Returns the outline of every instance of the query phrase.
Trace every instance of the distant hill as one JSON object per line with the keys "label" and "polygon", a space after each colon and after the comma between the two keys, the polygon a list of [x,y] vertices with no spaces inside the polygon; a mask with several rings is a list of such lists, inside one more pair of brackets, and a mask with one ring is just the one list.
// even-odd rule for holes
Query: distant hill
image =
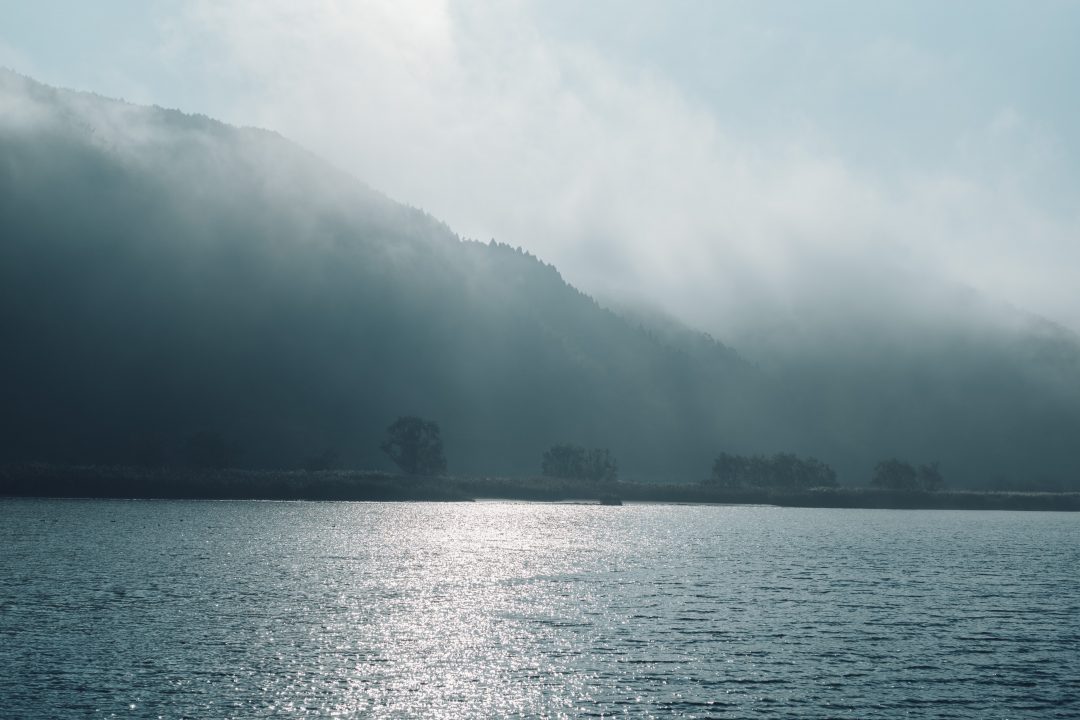
{"label": "distant hill", "polygon": [[[790,417],[803,440],[824,456],[835,457],[842,474],[866,477],[876,458],[901,457],[921,461],[939,460],[953,485],[995,489],[1075,489],[1080,487],[1080,344],[1072,333],[1044,320],[977,298],[969,298],[972,308],[958,300],[937,319],[925,322],[881,320],[884,327],[858,328],[829,347],[775,354],[764,369],[774,389],[798,408]],[[863,470],[843,464],[859,457]]]}
{"label": "distant hill", "polygon": [[389,468],[378,447],[385,427],[399,415],[421,415],[441,423],[450,472],[464,474],[536,474],[543,450],[560,441],[611,449],[628,479],[699,479],[720,450],[744,453],[790,451],[815,455],[840,469],[842,482],[864,483],[875,460],[897,454],[918,462],[940,459],[947,479],[963,485],[1037,478],[1073,487],[1080,475],[1076,438],[1080,438],[1080,352],[1073,336],[1049,325],[962,339],[947,331],[944,345],[844,362],[834,354],[749,362],[721,342],[672,322],[611,312],[563,281],[556,269],[511,245],[466,241],[420,210],[397,204],[272,132],[231,127],[207,118],[52,88],[0,70],[0,460],[157,465],[182,463],[190,440],[210,434],[224,442],[233,465],[291,469],[331,449],[344,467]]}
{"label": "distant hill", "polygon": [[206,430],[224,438],[239,465],[292,468],[330,448],[349,466],[386,467],[379,445],[385,427],[399,415],[418,414],[440,422],[452,473],[537,473],[543,450],[560,441],[612,448],[628,476],[705,475],[716,439],[740,431],[729,426],[751,370],[733,351],[700,336],[694,344],[670,344],[607,310],[564,282],[555,269],[509,245],[464,241],[423,212],[397,204],[271,132],[235,128],[201,117],[50,88],[14,74],[0,74],[0,220],[4,229],[0,250],[0,392],[3,398],[0,452],[4,458],[113,463],[177,462],[187,438]]}

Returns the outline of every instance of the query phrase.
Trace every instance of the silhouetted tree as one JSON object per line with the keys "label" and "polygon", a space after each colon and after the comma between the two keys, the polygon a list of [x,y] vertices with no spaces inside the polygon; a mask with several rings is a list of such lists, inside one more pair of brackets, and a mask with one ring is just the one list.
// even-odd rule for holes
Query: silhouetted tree
{"label": "silhouetted tree", "polygon": [[446,463],[438,423],[413,416],[404,416],[399,418],[386,429],[387,439],[379,446],[403,472],[410,475],[438,475],[446,471]]}
{"label": "silhouetted tree", "polygon": [[727,453],[721,453],[714,461],[710,483],[729,488],[737,488],[745,485],[747,480],[748,458]]}
{"label": "silhouetted tree", "polygon": [[874,474],[871,481],[873,486],[885,489],[910,491],[919,489],[918,472],[911,464],[897,459],[893,458],[881,461],[875,466]]}
{"label": "silhouetted tree", "polygon": [[590,449],[570,444],[562,444],[551,447],[543,455],[541,470],[544,476],[568,479],[588,480],[595,482],[614,482],[617,478],[617,463],[609,450],[600,448]]}
{"label": "silhouetted tree", "polygon": [[939,468],[939,463],[935,461],[928,464],[919,465],[917,472],[917,481],[920,489],[931,492],[935,492],[941,490],[944,486],[944,480]]}
{"label": "silhouetted tree", "polygon": [[722,453],[714,461],[711,478],[706,482],[728,488],[755,487],[798,488],[831,487],[836,486],[836,473],[830,466],[814,458],[802,458],[790,453],[779,453],[769,457],[758,455],[748,457]]}
{"label": "silhouetted tree", "polygon": [[944,486],[944,481],[937,461],[920,465],[917,468],[909,463],[894,458],[877,463],[871,484],[877,487],[894,490],[935,492],[941,490]]}
{"label": "silhouetted tree", "polygon": [[553,446],[543,453],[541,468],[542,474],[547,477],[566,478],[579,478],[584,464],[585,448],[576,445],[562,444]]}
{"label": "silhouetted tree", "polygon": [[589,451],[586,456],[584,477],[595,482],[614,482],[617,478],[618,471],[617,462],[608,449],[604,448],[596,448]]}

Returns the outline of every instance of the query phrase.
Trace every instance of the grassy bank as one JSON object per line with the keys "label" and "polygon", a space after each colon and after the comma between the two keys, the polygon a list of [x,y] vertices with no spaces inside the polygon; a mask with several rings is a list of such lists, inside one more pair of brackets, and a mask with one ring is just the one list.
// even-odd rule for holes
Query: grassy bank
{"label": "grassy bank", "polygon": [[541,501],[595,501],[601,498],[617,498],[625,502],[763,504],[791,507],[911,509],[1040,510],[1080,511],[1080,493],[977,492],[973,491],[906,492],[864,488],[825,488],[802,490],[755,488],[734,490],[699,484],[654,484],[621,482],[599,485],[541,477],[450,477],[440,478],[406,477],[375,472],[341,471],[301,471],[156,469],[36,464],[0,466],[0,496],[117,498],[414,501],[461,501],[484,498]]}
{"label": "grassy bank", "polygon": [[456,485],[437,478],[413,478],[373,472],[331,471],[311,472],[226,469],[216,470],[199,470],[176,468],[151,469],[123,467],[81,466],[63,466],[39,464],[23,464],[0,467],[0,495],[15,496],[171,499],[351,500],[394,501],[440,501],[471,500]]}

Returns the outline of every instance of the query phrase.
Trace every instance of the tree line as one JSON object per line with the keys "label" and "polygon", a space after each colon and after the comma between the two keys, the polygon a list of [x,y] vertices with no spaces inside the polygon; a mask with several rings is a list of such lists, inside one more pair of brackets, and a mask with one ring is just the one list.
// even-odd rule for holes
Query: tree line
{"label": "tree line", "polygon": [[916,466],[895,458],[878,462],[875,468],[871,483],[875,487],[892,490],[934,492],[943,489],[945,483],[937,461]]}
{"label": "tree line", "polygon": [[[702,484],[729,489],[768,488],[789,489],[833,488],[838,486],[836,471],[830,466],[814,457],[801,457],[792,453],[760,454],[748,456],[722,452],[714,460],[711,473]],[[446,473],[447,462],[438,422],[415,416],[401,416],[387,426],[380,448],[404,474],[415,476],[437,476]],[[571,443],[555,444],[544,452],[541,461],[541,474],[546,477],[595,483],[612,483],[618,480],[618,463],[608,448],[589,448]],[[934,492],[943,489],[945,485],[938,461],[916,465],[891,457],[876,464],[870,483],[872,487],[889,490]],[[225,468],[239,452],[227,444],[216,432],[200,431],[187,440],[184,450],[189,465],[202,468]],[[314,471],[331,469],[337,464],[337,454],[331,449],[304,460],[305,469]]]}
{"label": "tree line", "polygon": [[[830,488],[838,486],[836,472],[832,467],[813,457],[803,458],[791,453],[779,453],[769,456],[762,455],[744,456],[722,452],[714,461],[711,476],[704,482],[710,485],[732,489],[749,488],[772,488],[795,489]],[[872,487],[888,490],[934,492],[944,489],[945,483],[938,461],[917,465],[894,458],[877,462],[870,483]]]}
{"label": "tree line", "polygon": [[712,472],[707,484],[733,489],[744,488],[800,488],[835,487],[837,483],[835,469],[815,458],[801,458],[791,453],[778,453],[771,456],[760,455],[742,456],[722,452],[714,461]]}

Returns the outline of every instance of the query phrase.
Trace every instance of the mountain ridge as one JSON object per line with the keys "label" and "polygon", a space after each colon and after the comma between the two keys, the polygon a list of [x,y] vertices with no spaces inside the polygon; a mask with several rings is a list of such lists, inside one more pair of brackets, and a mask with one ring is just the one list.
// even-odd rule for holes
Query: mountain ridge
{"label": "mountain ridge", "polygon": [[[296,443],[293,456],[341,445],[347,461],[378,465],[377,445],[382,428],[397,414],[427,414],[442,420],[449,445],[459,444],[458,469],[525,472],[534,469],[546,444],[573,439],[619,446],[619,438],[598,421],[578,422],[575,418],[603,414],[583,399],[597,393],[609,403],[625,395],[600,376],[640,374],[635,357],[648,355],[648,362],[678,364],[678,358],[565,282],[554,268],[505,245],[463,241],[426,213],[397,204],[293,145],[271,136],[173,112],[114,106],[103,99],[52,91],[61,111],[37,108],[53,121],[32,126],[33,143],[11,139],[4,144],[6,214],[21,241],[5,244],[5,267],[25,266],[51,279],[53,298],[11,277],[7,287],[37,301],[39,309],[69,299],[59,316],[99,332],[79,346],[84,361],[107,368],[137,368],[157,396],[156,411],[132,400],[127,412],[151,416],[158,435],[180,436],[214,424],[247,448],[247,463],[281,465],[289,459],[259,446]],[[8,431],[49,456],[69,419],[93,415],[88,407],[64,402],[64,395],[48,392],[65,378],[37,378],[38,389],[56,405],[36,432]],[[535,415],[544,440],[499,438],[498,428],[515,414],[489,390],[501,386],[502,398],[517,396],[517,414]],[[75,459],[124,459],[122,448],[93,457],[95,449],[124,442],[67,439],[58,454]],[[39,354],[21,367],[48,368],[50,339],[28,322],[7,337],[32,338]],[[655,393],[621,421],[646,411],[676,415],[664,396]],[[491,417],[483,424],[495,447],[485,451],[484,433],[457,418],[455,406],[472,407],[470,418]],[[299,409],[307,404],[288,389],[311,385],[320,405],[315,419]],[[360,420],[331,396],[355,391],[355,405],[378,406]],[[229,420],[200,389],[230,377],[214,396],[241,418]],[[266,405],[289,408],[279,422],[255,421],[251,413]],[[102,351],[135,341],[141,357],[125,359]],[[8,388],[28,418],[36,395]],[[538,392],[515,386],[509,376],[529,367],[523,381],[545,385]],[[89,103],[93,109],[69,124],[63,111]],[[154,327],[146,327],[130,310],[153,308]],[[282,357],[319,366],[311,373],[287,368]],[[461,461],[463,443],[467,456],[490,452],[493,463]],[[198,370],[229,356],[218,376]],[[33,205],[62,197],[61,212]],[[131,389],[119,376],[112,385],[121,394]],[[620,348],[626,350],[621,364],[607,361]],[[103,133],[92,124],[94,113],[105,118]],[[260,443],[253,435],[277,436],[277,443]],[[340,366],[350,360],[357,362],[355,376]],[[135,326],[144,336],[118,338]],[[547,352],[547,367],[529,360]],[[119,287],[129,295],[108,305]],[[508,441],[517,446],[514,454],[499,451]],[[363,441],[368,448],[354,453],[347,448]],[[550,386],[575,384],[574,394]],[[275,428],[242,429],[243,422]],[[324,430],[279,427],[308,424]],[[201,396],[201,412],[188,407]],[[117,416],[117,433],[129,422]],[[277,335],[288,327],[289,343]],[[254,357],[256,348],[274,355]],[[454,438],[464,429],[472,439]]]}
{"label": "mountain ridge", "polygon": [[404,206],[275,133],[54,88],[0,70],[0,221],[8,231],[0,247],[0,338],[9,350],[0,356],[0,394],[8,408],[0,418],[0,460],[179,463],[185,438],[209,429],[230,441],[237,465],[284,468],[332,448],[348,466],[387,468],[378,446],[384,428],[398,415],[419,414],[441,422],[452,472],[526,474],[537,472],[542,451],[559,441],[612,448],[627,478],[701,479],[717,453],[799,452],[833,464],[847,484],[865,483],[876,460],[896,455],[918,462],[941,460],[948,478],[961,485],[1039,479],[1068,486],[1080,477],[1070,438],[1080,430],[1080,354],[1066,333],[1042,343],[1026,329],[1011,334],[971,327],[972,340],[943,325],[940,348],[921,350],[901,339],[866,361],[849,362],[837,351],[817,359],[799,350],[780,364],[742,354],[704,334],[651,316],[608,310],[528,252],[501,243],[464,240],[424,211]]}

